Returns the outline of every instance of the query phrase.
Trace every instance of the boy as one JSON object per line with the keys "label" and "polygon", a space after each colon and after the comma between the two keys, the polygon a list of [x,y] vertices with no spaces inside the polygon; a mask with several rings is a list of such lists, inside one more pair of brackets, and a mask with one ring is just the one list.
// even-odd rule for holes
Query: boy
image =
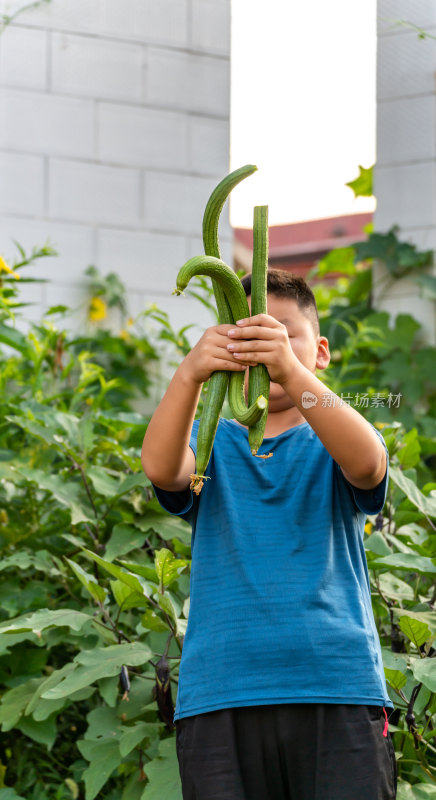
{"label": "boy", "polygon": [[[394,800],[396,793],[395,755],[387,726],[386,707],[393,707],[386,690],[379,640],[373,618],[363,540],[365,514],[376,514],[383,508],[387,481],[387,452],[381,436],[357,411],[334,395],[315,375],[316,369],[326,369],[330,358],[327,339],[320,335],[315,297],[304,280],[279,270],[268,270],[268,314],[209,328],[178,368],[146,431],[141,461],[163,508],[192,522],[191,606],[181,662],[175,716],[177,748],[184,800]],[[237,371],[258,363],[266,364],[272,384],[264,442],[258,454],[274,454],[266,460],[250,455],[247,429],[234,420],[220,419],[208,472],[210,476],[198,497],[189,491],[190,475],[194,473],[198,422],[193,422],[202,384],[217,369]],[[250,275],[242,281],[249,300]]]}

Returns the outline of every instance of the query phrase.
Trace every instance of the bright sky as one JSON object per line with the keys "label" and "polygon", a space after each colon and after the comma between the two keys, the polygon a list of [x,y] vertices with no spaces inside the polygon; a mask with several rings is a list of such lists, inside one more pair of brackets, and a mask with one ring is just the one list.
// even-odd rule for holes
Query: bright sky
{"label": "bright sky", "polygon": [[232,0],[232,36],[231,169],[250,163],[256,164],[259,171],[239,185],[232,193],[231,221],[234,226],[252,227],[253,205],[268,205],[270,225],[374,210],[375,201],[371,198],[355,200],[352,191],[343,184],[357,177],[359,163],[368,168],[375,160],[376,0]]}

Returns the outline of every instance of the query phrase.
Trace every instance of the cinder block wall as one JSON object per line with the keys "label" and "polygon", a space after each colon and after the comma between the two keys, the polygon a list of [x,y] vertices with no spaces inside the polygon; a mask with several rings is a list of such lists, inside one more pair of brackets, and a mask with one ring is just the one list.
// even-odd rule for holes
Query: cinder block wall
{"label": "cinder block wall", "polygon": [[[210,325],[210,318],[197,301],[170,297],[178,267],[192,255],[201,254],[201,218],[209,193],[229,168],[230,0],[54,0],[17,16],[0,37],[0,253],[12,259],[14,238],[29,249],[49,238],[61,256],[39,262],[32,275],[51,279],[45,286],[24,287],[24,298],[36,303],[27,315],[36,319],[44,308],[60,303],[75,306],[84,300],[83,271],[91,263],[103,272],[116,271],[127,285],[131,313],[136,314],[150,301],[166,309],[177,326],[194,320]],[[231,232],[227,214],[223,215],[221,233],[224,256],[231,260]],[[26,4],[22,2],[0,0],[0,12],[9,14]]]}
{"label": "cinder block wall", "polygon": [[[436,44],[434,38],[419,39],[417,30],[394,23],[404,19],[436,37],[436,3],[432,0],[378,0],[377,115],[377,159],[375,173],[375,192],[377,199],[375,218],[375,230],[385,232],[395,224],[400,226],[399,237],[414,244],[420,249],[436,249]],[[417,285],[409,280],[396,281],[387,291],[381,288],[386,285],[386,271],[379,266],[375,273],[375,299],[377,306],[394,314],[411,313],[422,323],[424,334],[429,342],[436,344],[436,320],[435,303],[423,298]]]}

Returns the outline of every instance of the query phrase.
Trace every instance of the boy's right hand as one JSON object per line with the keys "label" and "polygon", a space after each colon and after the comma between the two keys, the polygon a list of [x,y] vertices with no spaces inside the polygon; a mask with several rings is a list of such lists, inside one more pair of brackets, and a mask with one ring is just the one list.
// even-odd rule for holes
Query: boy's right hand
{"label": "boy's right hand", "polygon": [[207,329],[197,343],[185,358],[180,368],[193,382],[200,385],[209,379],[211,374],[216,371],[225,370],[240,372],[246,369],[246,365],[234,361],[227,348],[229,340],[227,333],[235,325],[221,324]]}

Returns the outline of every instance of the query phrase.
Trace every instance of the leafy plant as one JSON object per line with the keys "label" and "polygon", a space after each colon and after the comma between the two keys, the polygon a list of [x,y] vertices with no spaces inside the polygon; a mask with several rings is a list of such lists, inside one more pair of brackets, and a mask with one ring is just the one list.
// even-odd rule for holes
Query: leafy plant
{"label": "leafy plant", "polygon": [[[174,332],[165,313],[152,306],[119,333],[106,329],[103,319],[78,338],[61,326],[68,309],[52,309],[25,334],[13,323],[20,308],[18,275],[35,263],[42,247],[1,272],[0,292],[1,340],[5,349],[0,354],[0,610],[0,800],[66,800],[72,798],[119,800],[181,799],[172,720],[180,657],[189,611],[190,528],[181,520],[163,513],[141,468],[139,455],[147,418],[142,408],[163,353],[176,363],[188,351],[187,328]],[[418,323],[407,316],[397,318],[393,329],[387,315],[375,312],[365,298],[366,275],[357,291],[353,283],[364,269],[349,254],[338,253],[340,263],[350,265],[347,285],[320,283],[316,291],[332,298],[331,308],[324,304],[323,326],[334,326],[334,304],[344,312],[336,333],[340,342],[327,379],[342,391],[385,397],[380,387],[401,392],[411,372],[420,383],[415,399],[399,406],[361,405],[363,412],[382,428],[391,457],[391,479],[384,513],[367,521],[365,541],[375,617],[381,641],[389,692],[396,706],[391,726],[398,759],[400,797],[429,797],[434,790],[436,702],[434,642],[436,491],[432,369],[434,352],[420,344]],[[353,315],[354,299],[367,303],[367,315]],[[413,402],[428,404],[410,426]],[[205,284],[194,289],[210,304]],[[402,374],[399,364],[406,357],[410,360]],[[333,254],[328,261],[334,274]]]}

